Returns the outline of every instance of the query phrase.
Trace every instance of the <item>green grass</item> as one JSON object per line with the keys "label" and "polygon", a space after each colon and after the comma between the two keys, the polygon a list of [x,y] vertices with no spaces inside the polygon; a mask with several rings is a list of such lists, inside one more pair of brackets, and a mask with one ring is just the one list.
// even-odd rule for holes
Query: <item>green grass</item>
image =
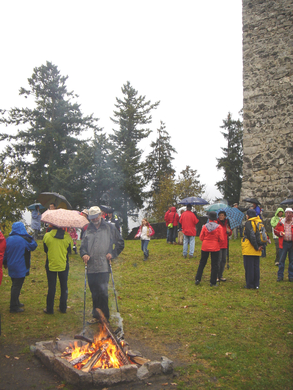
{"label": "green grass", "polygon": [[[230,269],[225,271],[226,282],[215,288],[209,287],[210,267],[210,260],[205,268],[201,284],[195,287],[194,280],[200,256],[200,242],[196,238],[196,259],[183,259],[182,254],[182,246],[167,245],[165,240],[152,240],[149,245],[150,259],[144,263],[139,241],[125,241],[125,251],[112,263],[120,313],[123,318],[125,334],[142,341],[156,352],[180,363],[177,368],[178,376],[175,381],[179,390],[188,389],[293,389],[292,361],[293,353],[292,293],[293,283],[289,283],[287,278],[288,258],[286,262],[286,270],[284,282],[276,283],[277,268],[274,264],[274,243],[267,247],[267,257],[261,260],[261,273],[260,290],[244,290],[244,271],[239,239],[230,241]],[[45,256],[42,250],[42,242],[32,256],[31,274],[26,278],[20,299],[25,305],[25,312],[17,315],[9,313],[10,288],[11,282],[5,270],[1,291],[0,309],[2,316],[2,334],[0,343],[19,343],[25,352],[27,340],[47,340],[62,335],[79,333],[82,329],[84,290],[84,267],[79,255],[73,255],[70,260],[68,312],[65,316],[57,311],[59,295],[58,284],[55,305],[56,310],[53,316],[44,315],[43,310],[46,301],[47,285],[45,269]],[[111,281],[109,287],[111,313],[115,313],[115,303]],[[87,308],[86,315],[90,318],[91,300],[90,293],[87,288]]]}

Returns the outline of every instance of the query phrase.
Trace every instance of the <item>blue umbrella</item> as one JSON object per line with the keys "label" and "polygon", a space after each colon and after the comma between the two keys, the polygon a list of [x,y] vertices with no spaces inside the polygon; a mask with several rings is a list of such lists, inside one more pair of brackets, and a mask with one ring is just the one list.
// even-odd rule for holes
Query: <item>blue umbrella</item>
{"label": "blue umbrella", "polygon": [[217,210],[217,216],[221,211],[225,211],[228,219],[229,219],[231,229],[233,229],[241,225],[244,217],[244,213],[239,210],[238,208],[234,207],[233,208],[228,206],[229,207],[227,207],[220,209]]}
{"label": "blue umbrella", "polygon": [[191,205],[205,205],[210,204],[207,201],[201,198],[197,197],[187,197],[180,201],[179,204],[186,205],[190,204]]}
{"label": "blue umbrella", "polygon": [[228,205],[224,203],[217,203],[210,205],[205,208],[205,211],[208,212],[212,211],[216,211],[220,209],[223,209],[228,207]]}
{"label": "blue umbrella", "polygon": [[29,210],[35,210],[37,205],[38,207],[39,205],[39,208],[40,210],[45,209],[44,205],[43,207],[41,203],[35,203],[30,205],[27,207]]}

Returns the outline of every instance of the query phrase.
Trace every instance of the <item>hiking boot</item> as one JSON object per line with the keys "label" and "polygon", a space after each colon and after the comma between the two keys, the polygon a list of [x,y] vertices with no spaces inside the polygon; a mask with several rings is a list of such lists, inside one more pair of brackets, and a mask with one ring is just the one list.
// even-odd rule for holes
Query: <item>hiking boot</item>
{"label": "hiking boot", "polygon": [[200,280],[196,280],[195,283],[195,285],[199,285],[200,284]]}
{"label": "hiking boot", "polygon": [[278,277],[277,280],[277,282],[283,281],[283,277]]}
{"label": "hiking boot", "polygon": [[275,266],[279,266],[279,262],[275,262]]}
{"label": "hiking boot", "polygon": [[186,260],[187,256],[187,255],[183,255],[183,256]]}
{"label": "hiking boot", "polygon": [[10,313],[17,313],[24,312],[24,309],[19,307],[15,308],[17,309],[10,309]]}
{"label": "hiking boot", "polygon": [[215,284],[210,283],[210,287],[218,287],[218,284],[217,283]]}
{"label": "hiking boot", "polygon": [[189,259],[192,259],[193,257],[193,255],[189,255]]}

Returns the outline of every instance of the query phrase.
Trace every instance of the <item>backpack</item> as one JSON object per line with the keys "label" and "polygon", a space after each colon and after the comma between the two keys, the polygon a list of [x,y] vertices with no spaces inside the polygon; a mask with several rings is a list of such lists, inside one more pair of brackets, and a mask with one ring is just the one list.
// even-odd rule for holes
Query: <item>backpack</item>
{"label": "backpack", "polygon": [[267,243],[268,241],[268,239],[267,234],[263,223],[262,221],[257,223],[256,224],[256,228],[260,235],[260,239],[262,243]]}

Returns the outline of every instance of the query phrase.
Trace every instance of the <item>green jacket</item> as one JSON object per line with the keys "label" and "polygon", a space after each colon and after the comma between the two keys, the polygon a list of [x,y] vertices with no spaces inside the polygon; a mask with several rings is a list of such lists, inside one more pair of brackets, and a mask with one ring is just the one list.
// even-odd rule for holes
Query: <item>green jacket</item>
{"label": "green jacket", "polygon": [[63,272],[66,268],[66,264],[68,260],[68,253],[70,253],[73,248],[73,242],[71,236],[66,232],[62,229],[52,229],[51,231],[45,234],[43,240],[44,250],[47,254],[47,258],[49,270],[53,272]]}
{"label": "green jacket", "polygon": [[272,227],[275,228],[278,223],[280,219],[280,216],[279,218],[278,214],[281,210],[284,214],[284,212],[283,208],[279,207],[281,208],[278,208],[276,212],[274,217],[272,217],[270,222]]}

